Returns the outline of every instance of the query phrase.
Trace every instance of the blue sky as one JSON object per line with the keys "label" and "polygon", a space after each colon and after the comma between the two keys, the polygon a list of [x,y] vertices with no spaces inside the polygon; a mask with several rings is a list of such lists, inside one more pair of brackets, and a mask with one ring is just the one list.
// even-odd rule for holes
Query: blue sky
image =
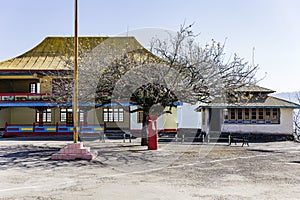
{"label": "blue sky", "polygon": [[[226,54],[236,53],[250,62],[252,61],[252,49],[255,48],[255,61],[260,67],[258,78],[268,74],[259,84],[279,92],[300,91],[300,0],[186,0],[182,1],[166,0],[153,0],[149,1],[133,0],[79,0],[79,32],[80,36],[90,35],[95,36],[113,36],[129,30],[148,28],[152,27],[176,31],[183,22],[191,23],[195,21],[194,31],[201,34],[198,38],[200,44],[208,43],[212,38],[223,43],[226,37]],[[2,61],[21,54],[35,46],[47,36],[73,36],[73,0],[0,0],[0,60]]]}

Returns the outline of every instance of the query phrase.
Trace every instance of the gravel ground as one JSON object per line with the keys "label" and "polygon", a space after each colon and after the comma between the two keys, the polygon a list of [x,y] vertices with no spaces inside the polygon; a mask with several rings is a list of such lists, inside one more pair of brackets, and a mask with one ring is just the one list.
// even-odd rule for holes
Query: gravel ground
{"label": "gravel ground", "polygon": [[148,151],[147,148],[139,145],[139,139],[134,140],[130,143],[122,143],[122,140],[109,140],[104,143],[96,140],[83,142],[85,146],[89,146],[93,150],[98,151],[98,157],[91,161],[78,160],[74,161],[56,161],[50,160],[50,156],[66,145],[69,141],[51,141],[9,138],[0,138],[0,199],[102,199],[106,200],[131,199],[175,200],[190,199],[213,199],[217,200],[234,199],[300,199],[300,143],[288,142],[258,143],[251,143],[249,147],[238,145],[228,146],[224,143],[212,144],[186,143],[160,143],[158,151]]}

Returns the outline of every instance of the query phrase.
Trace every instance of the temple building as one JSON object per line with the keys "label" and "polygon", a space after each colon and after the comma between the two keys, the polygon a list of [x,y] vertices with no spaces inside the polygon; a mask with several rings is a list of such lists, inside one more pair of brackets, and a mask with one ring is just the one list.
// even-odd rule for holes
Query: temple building
{"label": "temple building", "polygon": [[[4,61],[0,62],[0,129],[6,135],[11,135],[72,134],[73,128],[72,91],[68,91],[73,78],[73,37],[47,37],[39,44],[32,49],[17,57]],[[134,109],[135,104],[126,100],[120,104],[93,101],[89,103],[79,103],[79,109],[80,132],[98,132],[120,130],[128,132],[139,132],[141,124],[141,113],[129,113],[130,109]],[[97,58],[97,49],[106,56],[114,58],[119,55],[132,56],[135,60],[147,57],[158,58],[147,50],[133,37],[79,37],[79,61],[86,59],[88,54]],[[165,127],[169,127],[169,120],[165,120],[161,129]],[[112,52],[106,52],[109,48]],[[66,87],[64,89],[58,87],[58,86]],[[68,96],[68,93],[70,98],[64,98]]]}

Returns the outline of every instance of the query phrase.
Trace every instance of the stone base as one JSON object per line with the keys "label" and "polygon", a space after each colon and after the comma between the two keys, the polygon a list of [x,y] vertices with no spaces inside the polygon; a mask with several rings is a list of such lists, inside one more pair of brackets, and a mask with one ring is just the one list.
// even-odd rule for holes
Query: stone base
{"label": "stone base", "polygon": [[51,158],[53,160],[74,160],[78,159],[85,160],[91,160],[97,156],[97,152],[93,153],[91,152],[89,147],[83,147],[83,143],[70,143],[72,144],[68,144],[65,148],[62,148],[59,152],[52,155]]}

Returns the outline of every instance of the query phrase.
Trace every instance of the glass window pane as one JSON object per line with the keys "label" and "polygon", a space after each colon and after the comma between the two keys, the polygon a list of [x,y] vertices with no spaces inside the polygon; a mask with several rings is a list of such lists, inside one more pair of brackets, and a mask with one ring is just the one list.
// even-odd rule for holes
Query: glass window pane
{"label": "glass window pane", "polygon": [[108,113],[106,111],[103,116],[104,117],[104,121],[107,122],[108,120]]}
{"label": "glass window pane", "polygon": [[252,108],[251,117],[252,115],[251,119],[252,117],[252,120],[256,120],[256,109],[254,108]]}
{"label": "glass window pane", "polygon": [[64,122],[66,121],[66,113],[61,113],[61,121]]}
{"label": "glass window pane", "polygon": [[36,115],[36,122],[39,122],[39,112],[37,110]]}
{"label": "glass window pane", "polygon": [[119,115],[119,122],[123,122],[124,118],[123,120],[123,112],[120,112]]}
{"label": "glass window pane", "polygon": [[37,83],[36,92],[36,93],[40,93],[40,83]]}
{"label": "glass window pane", "polygon": [[277,108],[273,108],[272,111],[272,120],[278,120],[278,109]]}
{"label": "glass window pane", "polygon": [[250,118],[249,108],[245,108],[245,120],[249,120]]}
{"label": "glass window pane", "polygon": [[114,121],[119,121],[119,116],[118,109],[114,109],[114,114],[113,118],[114,116]]}
{"label": "glass window pane", "polygon": [[80,117],[80,122],[83,122],[84,120],[84,113],[82,112],[80,112],[79,117],[80,115],[79,119]]}
{"label": "glass window pane", "polygon": [[47,113],[46,120],[47,122],[51,122],[51,113]]}
{"label": "glass window pane", "polygon": [[262,120],[264,119],[263,112],[263,108],[259,108],[259,109],[258,113],[259,111],[258,116],[259,114],[259,119]]}
{"label": "glass window pane", "polygon": [[241,120],[243,119],[242,110],[242,108],[238,108],[238,119]]}
{"label": "glass window pane", "polygon": [[30,86],[30,93],[36,93],[36,84],[35,83],[31,83]]}
{"label": "glass window pane", "polygon": [[270,120],[270,108],[266,108],[266,120]]}
{"label": "glass window pane", "polygon": [[113,120],[113,113],[111,112],[109,112],[109,120],[107,120],[112,122]]}
{"label": "glass window pane", "polygon": [[230,116],[230,120],[236,120],[235,111],[235,109],[231,108],[230,110],[229,108]]}
{"label": "glass window pane", "polygon": [[228,109],[225,109],[223,110],[224,114],[224,119],[228,119]]}

